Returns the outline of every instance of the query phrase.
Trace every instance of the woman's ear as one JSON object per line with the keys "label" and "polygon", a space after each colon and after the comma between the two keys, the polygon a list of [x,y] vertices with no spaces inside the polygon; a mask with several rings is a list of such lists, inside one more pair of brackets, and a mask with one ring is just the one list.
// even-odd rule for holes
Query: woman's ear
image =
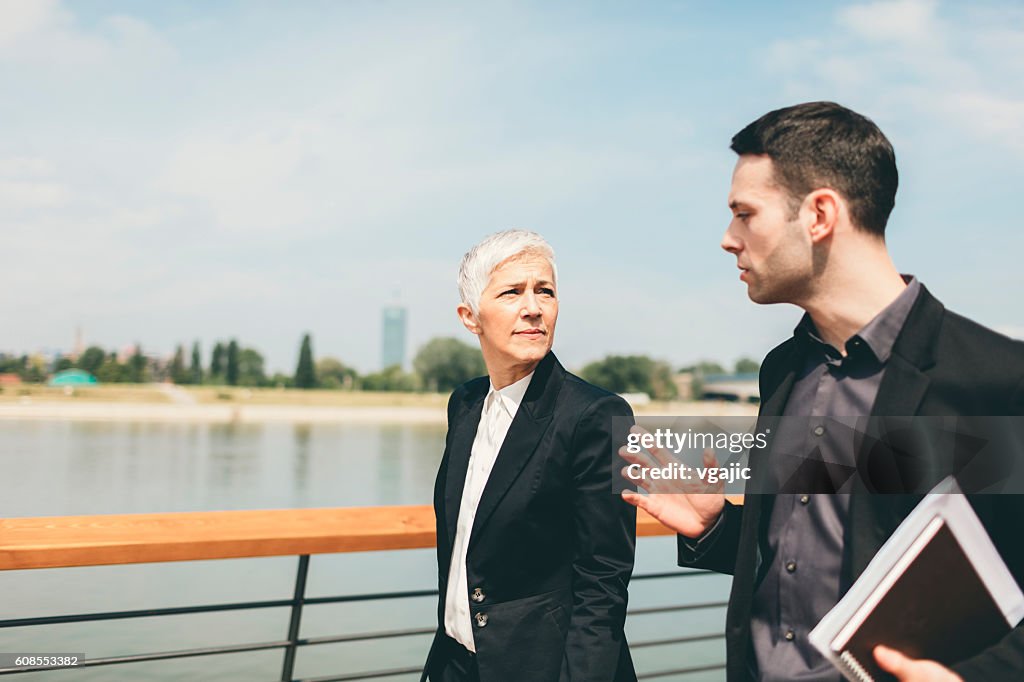
{"label": "woman's ear", "polygon": [[468,305],[461,303],[457,307],[457,313],[461,321],[468,331],[476,335],[480,335],[481,329],[476,316]]}

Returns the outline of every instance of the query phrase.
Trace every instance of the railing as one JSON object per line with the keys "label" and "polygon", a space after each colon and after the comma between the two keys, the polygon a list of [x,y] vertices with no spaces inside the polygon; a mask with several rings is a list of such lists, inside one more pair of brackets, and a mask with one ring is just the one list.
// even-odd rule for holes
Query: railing
{"label": "railing", "polygon": [[[303,606],[389,600],[437,595],[436,589],[322,597],[305,596],[310,558],[312,554],[427,548],[435,546],[434,515],[430,506],[273,510],[0,519],[0,570],[7,570],[297,555],[299,559],[291,600],[255,601],[143,610],[118,611],[0,620],[0,629],[253,609],[290,608],[287,637],[280,640],[90,659],[78,663],[79,668],[279,649],[284,652],[280,680],[288,682],[326,682],[375,679],[419,673],[420,667],[393,668],[297,680],[292,676],[299,647],[433,634],[434,628],[414,628],[307,638],[299,637]],[[724,634],[719,632],[629,643],[632,649],[721,639]],[[630,609],[629,616],[725,607],[724,601]],[[637,524],[637,536],[670,535],[670,531],[641,510]],[[724,663],[649,672],[639,677],[646,679],[723,669]],[[633,582],[703,575],[698,571],[676,572],[633,575]],[[57,668],[0,668],[2,676]]]}

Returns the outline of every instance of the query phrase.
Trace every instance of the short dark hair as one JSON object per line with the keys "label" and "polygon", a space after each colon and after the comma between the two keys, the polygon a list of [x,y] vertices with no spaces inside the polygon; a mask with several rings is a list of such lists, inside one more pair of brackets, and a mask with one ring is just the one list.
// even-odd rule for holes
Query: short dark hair
{"label": "short dark hair", "polygon": [[798,202],[814,189],[825,187],[835,190],[848,201],[853,222],[866,231],[883,237],[888,218],[894,205],[898,181],[894,150],[888,139],[870,119],[833,102],[810,102],[772,111],[746,126],[731,139],[731,149],[738,154],[766,155],[772,160],[776,180]]}

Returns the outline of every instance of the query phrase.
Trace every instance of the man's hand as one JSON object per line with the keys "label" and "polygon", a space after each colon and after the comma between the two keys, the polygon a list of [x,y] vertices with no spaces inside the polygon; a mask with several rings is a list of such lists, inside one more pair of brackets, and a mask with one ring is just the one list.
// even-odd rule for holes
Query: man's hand
{"label": "man's hand", "polygon": [[[671,454],[657,448],[649,448],[650,459],[642,453],[629,453],[624,446],[618,452],[628,463],[640,465],[641,479],[635,479],[627,474],[627,466],[620,473],[627,480],[653,494],[643,495],[630,491],[623,491],[622,496],[625,501],[646,511],[663,524],[687,537],[698,538],[715,523],[724,506],[724,482],[707,483],[697,478],[695,469],[689,468],[695,480],[653,479],[648,476],[652,464],[660,469],[676,461]],[[705,468],[717,468],[717,460],[710,449],[703,452],[703,464]],[[640,426],[632,426],[631,433],[646,433]]]}
{"label": "man's hand", "polygon": [[893,649],[880,645],[875,647],[874,654],[876,661],[882,669],[895,675],[900,682],[963,682],[961,677],[935,661],[920,659],[912,659]]}

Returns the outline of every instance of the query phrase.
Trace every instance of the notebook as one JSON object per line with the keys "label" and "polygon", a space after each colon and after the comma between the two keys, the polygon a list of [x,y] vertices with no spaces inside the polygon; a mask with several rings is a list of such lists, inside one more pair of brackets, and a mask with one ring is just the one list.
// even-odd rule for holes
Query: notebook
{"label": "notebook", "polygon": [[982,524],[951,476],[943,481],[925,497],[885,543],[848,592],[809,634],[809,641],[852,682],[879,682],[896,678],[877,667],[872,652],[876,644],[884,644],[914,658],[927,658],[948,665],[969,657],[999,640],[1024,618],[1024,595],[996,550]]}

